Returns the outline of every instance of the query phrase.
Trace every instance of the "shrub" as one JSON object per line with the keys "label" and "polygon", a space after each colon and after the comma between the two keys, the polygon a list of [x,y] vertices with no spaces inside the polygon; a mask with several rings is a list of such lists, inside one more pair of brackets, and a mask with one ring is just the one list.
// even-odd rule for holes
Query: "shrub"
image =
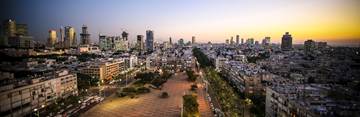
{"label": "shrub", "polygon": [[132,92],[136,92],[136,89],[133,87],[125,87],[127,88],[123,88],[122,92],[130,92],[128,93]]}
{"label": "shrub", "polygon": [[139,94],[145,93],[149,93],[150,91],[150,89],[145,87],[139,87],[141,88],[137,88],[136,92]]}
{"label": "shrub", "polygon": [[127,96],[127,93],[123,92],[117,92],[117,96],[119,97],[123,97]]}
{"label": "shrub", "polygon": [[136,94],[135,96],[135,93],[130,93],[127,95],[131,98],[135,98]]}
{"label": "shrub", "polygon": [[192,84],[194,85],[191,85],[191,90],[194,91],[198,88],[196,84]]}
{"label": "shrub", "polygon": [[168,98],[169,96],[167,92],[162,92],[160,96],[162,98]]}

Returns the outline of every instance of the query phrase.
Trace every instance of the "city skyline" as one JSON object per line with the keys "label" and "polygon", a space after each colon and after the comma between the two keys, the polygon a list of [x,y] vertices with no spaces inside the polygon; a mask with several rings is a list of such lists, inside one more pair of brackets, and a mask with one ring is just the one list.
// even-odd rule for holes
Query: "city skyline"
{"label": "city skyline", "polygon": [[[12,1],[5,1],[5,6],[1,6],[9,12],[2,13],[1,18],[3,20],[10,18],[22,23],[28,24],[29,32],[38,41],[43,41],[47,39],[48,35],[48,30],[55,30],[59,33],[60,26],[71,26],[75,28],[76,32],[81,32],[82,25],[87,25],[89,33],[91,34],[91,41],[98,43],[98,33],[109,35],[121,35],[121,31],[128,31],[130,41],[136,41],[136,35],[145,35],[145,30],[154,30],[154,41],[166,41],[170,36],[176,40],[182,38],[187,41],[191,40],[191,36],[196,36],[198,42],[207,42],[224,43],[226,39],[240,35],[240,38],[253,38],[258,41],[266,37],[271,37],[271,42],[280,43],[282,34],[289,31],[292,35],[294,44],[301,44],[306,40],[310,39],[318,41],[325,41],[331,44],[359,46],[360,40],[360,14],[357,13],[360,2],[355,0],[346,0],[342,1],[332,0],[306,1],[281,1],[277,0],[269,1],[198,1],[164,1],[160,0],[152,1],[111,1],[101,2],[97,0],[87,1],[45,1],[24,1],[20,2],[16,0]],[[79,39],[79,33],[77,33],[77,39]]]}

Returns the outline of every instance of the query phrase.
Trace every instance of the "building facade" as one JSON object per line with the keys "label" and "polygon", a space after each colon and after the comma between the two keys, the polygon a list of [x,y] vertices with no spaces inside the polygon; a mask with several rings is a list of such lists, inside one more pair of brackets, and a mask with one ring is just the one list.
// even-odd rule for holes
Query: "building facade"
{"label": "building facade", "polygon": [[89,28],[85,25],[83,25],[82,28],[82,33],[80,35],[81,44],[80,42],[81,45],[86,45],[90,44],[90,34],[89,34],[87,29]]}
{"label": "building facade", "polygon": [[283,36],[282,38],[281,45],[281,49],[285,51],[291,50],[292,48],[292,36],[288,33],[290,32],[286,32]]}
{"label": "building facade", "polygon": [[152,30],[147,30],[146,33],[146,51],[151,52],[154,50],[154,34]]}
{"label": "building facade", "polygon": [[57,39],[57,35],[56,30],[49,30],[48,44],[46,44],[50,47],[54,47],[57,42],[56,43]]}
{"label": "building facade", "polygon": [[77,42],[75,28],[74,28],[70,26],[67,26],[63,29],[65,30],[64,37],[64,48],[76,47],[77,46]]}
{"label": "building facade", "polygon": [[144,51],[145,50],[144,37],[143,35],[137,35],[137,40],[136,47],[138,51]]}
{"label": "building facade", "polygon": [[51,76],[42,76],[38,77],[26,78],[31,80],[27,81],[25,80],[19,81],[5,85],[0,86],[0,105],[1,115],[5,117],[11,117],[24,116],[28,115],[33,112],[34,109],[40,109],[41,107],[49,105],[55,102],[55,100],[61,98],[65,98],[71,95],[77,95],[78,91],[77,88],[77,77],[75,73],[71,73],[67,70],[59,70],[54,72]]}

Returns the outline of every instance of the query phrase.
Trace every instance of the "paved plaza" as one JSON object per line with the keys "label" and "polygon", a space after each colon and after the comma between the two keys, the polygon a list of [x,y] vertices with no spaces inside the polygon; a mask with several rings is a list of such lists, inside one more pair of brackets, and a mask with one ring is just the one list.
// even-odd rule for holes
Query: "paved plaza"
{"label": "paved plaza", "polygon": [[[181,105],[182,101],[182,97],[184,93],[189,91],[191,83],[186,80],[186,73],[177,73],[170,79],[166,82],[161,90],[151,90],[151,92],[147,94],[139,95],[138,98],[132,99],[127,97],[123,98],[119,98],[114,95],[105,101],[97,105],[80,116],[85,117],[180,117]],[[204,88],[200,86],[198,90],[197,89],[198,95],[199,110],[202,117],[212,117],[212,112],[207,101],[206,101],[204,96],[205,94]],[[168,92],[170,98],[160,98],[159,95],[164,91]]]}

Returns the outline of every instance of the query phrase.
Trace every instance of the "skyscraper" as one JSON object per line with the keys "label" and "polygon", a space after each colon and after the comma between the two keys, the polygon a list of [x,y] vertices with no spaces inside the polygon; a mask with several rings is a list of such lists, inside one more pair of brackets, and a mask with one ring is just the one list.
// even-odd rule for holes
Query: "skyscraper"
{"label": "skyscraper", "polygon": [[82,45],[86,45],[90,44],[90,33],[89,35],[87,28],[89,28],[85,25],[83,25],[82,28],[82,33],[80,34],[81,44]]}
{"label": "skyscraper", "polygon": [[4,36],[11,37],[15,37],[16,35],[16,22],[14,20],[10,19],[6,20],[3,22],[3,32]]}
{"label": "skyscraper", "polygon": [[292,36],[288,33],[290,32],[286,32],[283,36],[282,38],[281,45],[281,49],[285,51],[291,50],[292,48]]}
{"label": "skyscraper", "polygon": [[180,38],[178,41],[178,45],[183,46],[184,46],[184,39]]}
{"label": "skyscraper", "polygon": [[142,35],[137,35],[137,48],[136,46],[137,50],[142,51],[144,51],[145,48],[144,45],[145,47],[144,42],[144,36]]}
{"label": "skyscraper", "polygon": [[239,35],[236,35],[236,45],[239,45],[239,39],[240,39]]}
{"label": "skyscraper", "polygon": [[304,50],[305,54],[310,55],[308,54],[312,54],[314,50],[316,45],[315,41],[311,40],[308,40],[304,42]]}
{"label": "skyscraper", "polygon": [[226,44],[229,44],[229,39],[227,39],[225,40]]}
{"label": "skyscraper", "polygon": [[108,40],[107,36],[100,34],[99,35],[99,48],[102,50],[109,50],[111,48],[111,44],[109,43],[112,41]]}
{"label": "skyscraper", "polygon": [[129,47],[129,44],[127,39],[126,41],[127,36],[127,35],[123,37],[118,36],[114,37],[111,38],[113,47],[112,48],[113,50],[120,51],[128,51]]}
{"label": "skyscraper", "polygon": [[246,44],[251,45],[253,45],[255,43],[254,38],[249,38],[246,40]]}
{"label": "skyscraper", "polygon": [[245,39],[241,38],[241,44],[244,44],[244,40]]}
{"label": "skyscraper", "polygon": [[48,44],[49,47],[54,47],[55,43],[56,45],[57,37],[56,30],[49,30]]}
{"label": "skyscraper", "polygon": [[16,35],[27,36],[28,36],[28,28],[27,24],[16,24]]}
{"label": "skyscraper", "polygon": [[62,26],[60,29],[60,37],[59,42],[64,43],[64,32]]}
{"label": "skyscraper", "polygon": [[234,43],[233,36],[231,36],[230,40],[230,44],[233,45]]}
{"label": "skyscraper", "polygon": [[172,44],[172,39],[173,38],[169,37],[169,42],[171,46]]}
{"label": "skyscraper", "polygon": [[268,37],[265,37],[262,41],[262,45],[269,45],[270,43],[270,39],[272,38]]}
{"label": "skyscraper", "polygon": [[195,44],[195,36],[192,36],[192,42],[190,43]]}
{"label": "skyscraper", "polygon": [[148,52],[152,52],[154,49],[154,35],[152,30],[147,30],[146,33],[146,49]]}
{"label": "skyscraper", "polygon": [[74,28],[70,26],[66,26],[65,29],[65,34],[64,41],[65,45],[64,46],[65,48],[76,47],[77,42],[76,41],[76,33]]}
{"label": "skyscraper", "polygon": [[127,41],[128,39],[128,33],[124,31],[122,33],[122,38]]}

